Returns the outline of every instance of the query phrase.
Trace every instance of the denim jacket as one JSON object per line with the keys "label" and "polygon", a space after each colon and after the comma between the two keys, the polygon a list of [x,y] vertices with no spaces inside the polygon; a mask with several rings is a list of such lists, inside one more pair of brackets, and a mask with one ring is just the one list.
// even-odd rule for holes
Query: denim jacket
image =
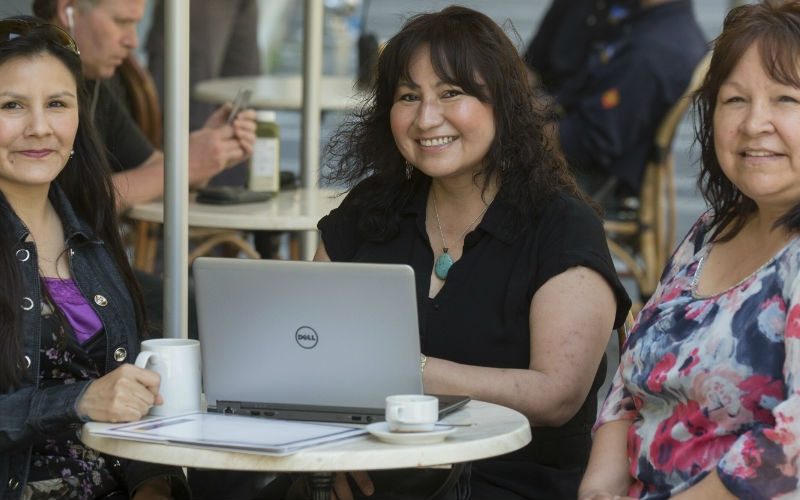
{"label": "denim jacket", "polygon": [[[91,381],[84,381],[39,390],[39,352],[41,329],[41,294],[36,247],[34,243],[26,240],[30,233],[21,220],[11,213],[2,213],[0,216],[9,218],[15,235],[10,250],[14,252],[23,276],[22,320],[23,350],[27,372],[21,386],[0,396],[0,500],[20,499],[27,480],[34,436],[57,433],[66,425],[82,421],[76,410],[76,402]],[[105,374],[127,362],[133,362],[138,353],[139,340],[132,301],[121,275],[103,243],[83,221],[79,220],[61,189],[54,183],[49,196],[62,221],[72,276],[77,286],[102,321],[107,343]],[[169,478],[175,497],[189,497],[184,475],[180,468],[112,458],[111,467],[120,468],[130,492],[147,479],[157,476]]]}

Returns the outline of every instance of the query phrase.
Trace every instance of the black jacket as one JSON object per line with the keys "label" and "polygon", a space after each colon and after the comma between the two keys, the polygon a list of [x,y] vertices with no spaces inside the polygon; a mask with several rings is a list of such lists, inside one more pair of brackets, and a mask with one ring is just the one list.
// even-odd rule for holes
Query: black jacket
{"label": "black jacket", "polygon": [[[20,499],[28,475],[33,440],[36,436],[52,434],[62,430],[65,425],[82,422],[76,410],[76,402],[91,381],[85,381],[52,387],[43,390],[38,387],[40,337],[41,333],[41,294],[36,245],[27,239],[29,231],[16,215],[6,209],[0,216],[8,219],[13,229],[13,241],[0,251],[13,251],[23,277],[22,319],[23,349],[28,370],[21,387],[0,395],[0,499]],[[63,192],[54,183],[50,193],[51,200],[62,221],[72,276],[81,292],[101,319],[107,342],[105,373],[137,357],[140,342],[132,300],[119,271],[103,243],[83,221],[79,220]],[[176,498],[189,498],[189,492],[181,468],[111,458],[112,467],[121,469],[129,493],[144,481],[155,476],[169,477]]]}

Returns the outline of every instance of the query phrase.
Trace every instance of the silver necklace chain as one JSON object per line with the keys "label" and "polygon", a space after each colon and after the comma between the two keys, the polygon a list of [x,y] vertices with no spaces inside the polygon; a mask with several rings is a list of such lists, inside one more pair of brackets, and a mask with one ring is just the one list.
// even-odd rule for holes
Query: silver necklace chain
{"label": "silver necklace chain", "polygon": [[[443,247],[443,252],[446,253],[448,252],[448,247],[445,240],[442,228],[439,217],[435,193],[432,192],[432,196],[437,226],[439,230],[442,241]],[[489,205],[486,205],[483,210],[479,213],[477,217],[469,223],[461,234],[458,240],[459,241],[464,238],[468,231],[485,213],[488,209]]]}

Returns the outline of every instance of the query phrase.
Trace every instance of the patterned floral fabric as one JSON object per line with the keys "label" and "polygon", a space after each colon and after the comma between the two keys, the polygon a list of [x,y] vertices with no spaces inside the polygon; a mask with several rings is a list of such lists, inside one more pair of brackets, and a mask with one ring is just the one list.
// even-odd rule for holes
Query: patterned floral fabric
{"label": "patterned floral fabric", "polygon": [[[60,435],[37,440],[34,444],[28,483],[24,495],[25,500],[64,499],[83,499],[102,498],[118,490],[120,486],[112,473],[113,467],[101,454],[83,445],[77,436],[81,424],[76,424]],[[105,356],[105,336],[101,334],[95,336],[83,345],[79,344],[67,320],[63,321],[60,314],[56,314],[50,304],[42,303],[42,341],[40,351],[40,386],[44,388],[60,384],[67,384],[100,376],[98,366],[102,366]]]}
{"label": "patterned floral fabric", "polygon": [[800,498],[800,238],[795,238],[766,264],[732,288],[708,298],[696,294],[696,278],[702,271],[702,262],[709,251],[709,213],[697,222],[670,260],[655,294],[641,312],[625,346],[620,365],[595,427],[614,420],[632,419],[628,435],[629,470],[635,481],[629,492],[631,496],[650,499],[667,498],[702,480],[714,467],[727,488],[739,498]]}

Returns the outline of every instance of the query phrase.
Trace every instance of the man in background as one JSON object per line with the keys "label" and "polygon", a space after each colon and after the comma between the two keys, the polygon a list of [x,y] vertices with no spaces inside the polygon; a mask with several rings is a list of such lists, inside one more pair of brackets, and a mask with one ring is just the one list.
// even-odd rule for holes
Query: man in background
{"label": "man in background", "polygon": [[[80,49],[84,75],[89,86],[94,120],[108,151],[111,164],[116,172],[113,177],[121,210],[134,204],[152,200],[163,195],[164,155],[148,142],[127,111],[126,106],[103,81],[111,77],[124,60],[139,44],[136,28],[144,13],[146,0],[33,0],[33,11],[35,15],[68,31],[75,39]],[[203,127],[191,133],[189,139],[189,185],[199,185],[228,168],[240,163],[251,155],[255,137],[255,113],[249,110],[240,113],[232,125],[225,124],[230,107],[222,107],[210,116]]]}
{"label": "man in background", "polygon": [[[543,63],[532,68],[541,72],[541,80],[557,105],[559,142],[583,190],[608,208],[613,209],[621,198],[639,195],[646,163],[653,152],[653,142],[658,125],[687,88],[695,68],[706,52],[706,41],[695,19],[691,0],[638,0],[634,1],[554,0],[551,10],[558,8],[557,15],[547,12],[563,25],[585,25],[584,35],[590,38],[572,49],[574,53],[586,52],[581,65],[564,64],[560,67]],[[562,32],[544,21],[539,29],[551,31],[550,43],[565,42]],[[529,50],[527,60],[537,65],[533,50]],[[589,19],[594,20],[595,31],[586,24]]]}
{"label": "man in background", "polygon": [[[257,34],[259,14],[257,0],[190,0],[190,44],[189,77],[191,89],[200,81],[222,77],[256,75],[260,74],[260,61]],[[149,70],[153,78],[163,106],[165,61],[164,44],[164,0],[158,0],[154,6],[153,17],[146,43]],[[190,130],[200,130],[217,106],[190,97]],[[224,171],[211,180],[211,184],[244,186],[246,182],[247,174],[246,164],[242,164]]]}

